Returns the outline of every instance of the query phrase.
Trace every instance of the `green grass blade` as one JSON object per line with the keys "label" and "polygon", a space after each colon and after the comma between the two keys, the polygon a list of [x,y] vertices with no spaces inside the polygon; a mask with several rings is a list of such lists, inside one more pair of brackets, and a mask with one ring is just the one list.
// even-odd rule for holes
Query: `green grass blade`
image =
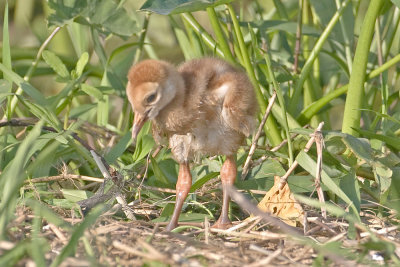
{"label": "green grass blade", "polygon": [[[267,109],[267,104],[262,93],[258,82],[255,75],[255,71],[251,63],[250,57],[247,49],[239,23],[234,10],[232,6],[229,4],[227,5],[233,24],[236,37],[239,43],[240,50],[244,60],[244,66],[251,81],[255,91],[258,103],[263,113]],[[277,125],[272,116],[269,116],[266,123],[264,128],[265,132],[269,139],[272,145],[277,145],[281,143],[282,139],[279,132]]]}
{"label": "green grass blade", "polygon": [[40,134],[43,123],[41,121],[35,125],[35,126],[21,144],[18,149],[14,160],[9,163],[0,176],[0,188],[2,188],[0,208],[0,236],[4,238],[7,224],[11,217],[14,212],[16,204],[16,198],[23,183],[26,177],[25,166],[24,166],[27,159],[28,152],[33,145]]}
{"label": "green grass blade", "polygon": [[347,5],[349,4],[350,0],[346,0],[342,5],[342,6],[335,14],[319,38],[310,54],[310,55],[305,64],[301,72],[299,79],[296,83],[293,95],[290,101],[289,106],[289,113],[294,114],[298,106],[297,103],[299,103],[301,93],[305,82],[313,68],[313,64],[316,59],[319,55],[320,52],[333,29],[336,24],[343,13]]}
{"label": "green grass blade", "polygon": [[[12,69],[11,56],[11,52],[9,38],[8,16],[8,2],[6,2],[4,10],[3,34],[2,47],[2,62],[6,68],[10,70]],[[6,92],[11,93],[12,87],[11,83],[12,79],[5,73],[3,73],[3,78],[9,82],[5,91]],[[10,113],[11,107],[11,101],[12,97],[8,95],[7,99],[8,99],[6,114],[7,119],[10,119],[11,115]]]}
{"label": "green grass blade", "polygon": [[266,63],[269,78],[271,81],[277,94],[278,100],[282,110],[283,123],[284,131],[285,129],[286,138],[288,141],[289,164],[289,166],[291,166],[293,162],[294,157],[293,154],[293,147],[291,138],[290,133],[290,129],[288,124],[288,120],[287,116],[286,107],[283,95],[282,90],[275,77],[275,75],[273,71],[272,70],[272,65],[270,57],[268,51],[265,51],[264,55],[264,59]]}
{"label": "green grass blade", "polygon": [[102,205],[99,205],[92,209],[82,222],[74,228],[69,241],[67,245],[63,248],[59,255],[56,257],[50,266],[53,267],[59,266],[66,258],[70,256],[74,256],[79,240],[83,235],[85,230],[89,227],[94,224],[100,215],[106,211],[107,207]]}
{"label": "green grass blade", "polygon": [[30,248],[29,240],[25,239],[17,244],[17,245],[10,250],[3,252],[0,258],[0,266],[17,266],[16,263],[17,265],[18,260],[22,258],[27,252]]}
{"label": "green grass blade", "polygon": [[[359,221],[359,216],[358,211],[354,203],[343,191],[327,174],[324,170],[322,170],[321,177],[321,182],[331,191],[339,197],[349,205],[353,211],[354,214]],[[316,163],[308,154],[303,151],[301,151],[296,158],[296,159],[301,167],[302,167],[313,176],[315,175],[315,171],[317,167]]]}
{"label": "green grass blade", "polygon": [[181,14],[182,17],[192,28],[204,41],[207,46],[209,46],[210,49],[215,50],[220,57],[224,57],[224,53],[221,50],[218,45],[212,37],[197,21],[193,16],[191,13],[185,13]]}
{"label": "green grass blade", "polygon": [[220,20],[219,22],[217,14],[215,11],[213,7],[208,7],[207,10],[208,15],[219,45],[220,45],[221,49],[224,54],[226,60],[233,64],[237,63],[233,57],[228,44],[222,30]]}
{"label": "green grass blade", "polygon": [[69,77],[69,73],[67,68],[60,58],[54,53],[50,51],[46,50],[47,51],[43,51],[42,56],[43,58],[46,62],[55,72],[57,74],[61,77],[63,78],[67,78]]}
{"label": "green grass blade", "polygon": [[37,215],[37,211],[36,210],[34,211],[35,215],[35,216],[32,223],[32,238],[30,246],[30,253],[35,262],[36,266],[46,266],[45,253],[45,251],[48,246],[47,242],[44,238],[40,236],[41,232],[42,222],[42,217],[41,217]]}
{"label": "green grass blade", "polygon": [[210,172],[199,179],[191,186],[190,191],[192,193],[194,192],[207,182],[212,179],[218,176],[219,173],[217,172]]}
{"label": "green grass blade", "polygon": [[31,208],[33,211],[34,209],[36,215],[47,219],[45,220],[49,222],[56,226],[66,230],[71,230],[72,226],[67,222],[62,219],[58,213],[57,215],[54,211],[38,201],[31,199],[25,199],[25,204]]}
{"label": "green grass blade", "polygon": [[[303,110],[297,118],[302,125],[308,122],[312,116],[313,116],[318,112],[331,101],[346,93],[349,85],[347,84],[329,93],[309,106],[303,109]],[[367,81],[376,77],[380,74],[399,63],[400,61],[400,54],[394,57],[379,67],[370,72],[366,78]]]}

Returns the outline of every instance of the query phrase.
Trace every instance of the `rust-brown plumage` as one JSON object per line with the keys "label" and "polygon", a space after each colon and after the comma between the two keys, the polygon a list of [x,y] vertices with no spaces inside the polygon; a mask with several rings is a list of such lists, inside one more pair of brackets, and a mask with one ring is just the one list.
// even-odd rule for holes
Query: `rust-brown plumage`
{"label": "rust-brown plumage", "polygon": [[207,155],[226,155],[226,160],[223,165],[220,173],[223,186],[223,204],[221,216],[213,227],[226,228],[231,225],[228,215],[229,198],[225,189],[225,185],[234,183],[236,176],[236,170],[235,155],[245,136],[251,134],[255,122],[254,117],[257,110],[257,105],[253,89],[249,80],[244,72],[219,59],[211,58],[190,60],[177,68],[167,62],[156,60],[145,60],[131,67],[128,76],[127,95],[135,114],[134,124],[131,137],[135,138],[146,120],[152,120],[154,138],[159,143],[165,136],[169,141],[169,145],[175,158],[180,165],[178,179],[176,187],[177,193],[175,209],[167,230],[172,230],[177,226],[179,215],[184,201],[190,189],[191,183],[191,176],[189,166],[189,161],[198,154]]}

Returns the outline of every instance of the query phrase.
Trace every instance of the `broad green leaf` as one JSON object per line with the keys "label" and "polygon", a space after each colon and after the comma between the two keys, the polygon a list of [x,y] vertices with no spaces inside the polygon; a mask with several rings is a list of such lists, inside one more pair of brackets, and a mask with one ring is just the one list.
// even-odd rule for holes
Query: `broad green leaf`
{"label": "broad green leaf", "polygon": [[188,12],[192,12],[201,10],[205,10],[208,7],[214,7],[219,5],[228,3],[234,0],[147,0],[140,9],[141,10],[149,11],[163,15],[175,14],[179,13]]}
{"label": "broad green leaf", "polygon": [[252,168],[248,177],[253,177],[254,179],[268,177],[273,177],[277,175],[279,176],[283,176],[284,175],[286,171],[285,170],[280,163],[276,160],[266,160],[266,161],[259,165]]}
{"label": "broad green leaf", "polygon": [[101,91],[95,87],[92,86],[87,84],[81,84],[81,87],[82,91],[83,91],[90,96],[91,96],[97,99],[97,100],[101,100],[103,99],[103,95]]}
{"label": "broad green leaf", "polygon": [[42,105],[47,105],[47,103],[46,99],[42,93],[38,90],[28,83],[21,77],[16,73],[6,67],[1,63],[0,64],[0,71],[1,71],[17,85],[19,86],[29,95],[36,101]]}
{"label": "broad green leaf", "polygon": [[385,193],[390,187],[392,179],[391,178],[393,174],[393,171],[389,168],[385,166],[375,166],[374,169],[375,178],[378,183],[381,194]]}
{"label": "broad green leaf", "polygon": [[55,116],[53,112],[52,112],[48,109],[42,106],[21,99],[21,101],[27,108],[28,106],[29,111],[33,114],[39,119],[43,119],[45,121],[52,127],[57,131],[61,131],[62,127],[61,123],[57,117],[58,116]]}
{"label": "broad green leaf", "polygon": [[25,82],[20,84],[21,89],[28,95],[38,104],[42,106],[46,106],[47,104],[47,100],[43,94],[31,85],[28,83]]}
{"label": "broad green leaf", "polygon": [[391,0],[393,4],[395,4],[399,9],[400,7],[400,0]]}
{"label": "broad green leaf", "polygon": [[89,54],[86,52],[84,52],[79,59],[76,65],[76,73],[77,77],[80,77],[82,74],[84,69],[88,62],[89,58]]}
{"label": "broad green leaf", "polygon": [[[358,211],[354,204],[357,200],[353,200],[349,198],[349,196],[344,193],[342,189],[328,176],[324,170],[322,170],[321,175],[321,182],[331,191],[339,197],[346,203],[350,206],[353,211],[353,212],[358,219],[359,217]],[[308,154],[303,151],[301,151],[296,158],[296,159],[301,167],[302,167],[308,172],[315,177],[315,171],[317,167],[316,163]]]}
{"label": "broad green leaf", "polygon": [[171,184],[176,184],[176,183],[178,176],[179,169],[179,165],[174,159],[170,158],[164,158],[160,157],[160,161],[158,163],[159,166],[166,178],[168,179]]}
{"label": "broad green leaf", "polygon": [[159,165],[155,159],[151,157],[151,162],[154,174],[157,179],[156,182],[155,180],[156,185],[166,187],[172,188],[174,185],[168,179],[163,172]]}
{"label": "broad green leaf", "polygon": [[356,131],[369,138],[372,139],[372,138],[383,141],[384,142],[388,145],[394,147],[395,149],[400,150],[400,142],[399,138],[387,135],[379,134],[369,131],[360,129],[356,129]]}
{"label": "broad green leaf", "polygon": [[[288,177],[288,184],[291,191],[295,193],[312,193],[315,189],[315,180],[313,176],[309,175],[294,175]],[[238,189],[249,190],[259,190],[268,191],[274,185],[274,181],[273,177],[264,177],[266,178],[249,179],[244,181],[236,180],[235,185]],[[327,192],[328,188],[322,183],[322,189]],[[335,184],[339,183],[338,179],[334,179]]]}
{"label": "broad green leaf", "polygon": [[84,11],[87,6],[87,0],[49,0],[48,3],[49,7],[55,12],[49,15],[48,19],[50,27],[52,25],[63,26],[68,23],[71,23],[73,19]]}
{"label": "broad green leaf", "polygon": [[385,257],[389,258],[394,255],[395,249],[396,251],[396,246],[394,243],[386,241],[385,239],[371,238],[370,238],[361,244],[360,244],[364,249],[366,252],[363,253],[367,253],[372,250],[373,251],[378,251],[382,253]]}
{"label": "broad green leaf", "polygon": [[[56,140],[50,140],[50,142],[39,152],[34,161],[31,162],[28,167],[27,170],[28,175],[32,175],[34,173],[40,173],[40,171],[50,170],[48,165],[54,160],[56,160],[55,153],[57,149],[60,145],[61,143]],[[44,170],[40,168],[40,166],[44,166]],[[66,136],[67,132],[63,134]],[[49,174],[44,174],[47,175]]]}
{"label": "broad green leaf", "polygon": [[107,35],[114,34],[124,37],[129,37],[141,30],[137,25],[136,20],[132,15],[129,15],[125,9],[112,0],[107,1],[97,0],[48,0],[49,7],[55,11],[55,12],[48,17],[49,23],[51,25],[63,26],[66,24],[71,24],[73,21],[81,24],[88,25]]}
{"label": "broad green leaf", "polygon": [[81,200],[87,199],[94,195],[93,194],[93,193],[89,191],[80,190],[70,189],[61,189],[61,191],[63,194],[64,198],[68,200],[73,202],[77,202]]}
{"label": "broad green leaf", "polygon": [[322,203],[317,199],[311,198],[301,195],[295,194],[295,199],[307,205],[318,208],[324,207],[329,213],[337,217],[343,217],[349,221],[354,223],[358,222],[358,220],[354,215],[347,212],[344,209],[337,205],[326,202]]}
{"label": "broad green leaf", "polygon": [[389,187],[388,202],[389,207],[396,209],[398,215],[399,213],[400,215],[400,201],[399,203],[400,195],[400,168],[398,167],[393,169],[393,176],[391,182],[391,186]]}
{"label": "broad green leaf", "polygon": [[2,79],[0,79],[0,94],[5,94],[10,92],[11,84],[8,80]]}
{"label": "broad green leaf", "polygon": [[194,58],[196,56],[193,54],[193,50],[195,49],[192,48],[189,40],[186,33],[184,32],[185,31],[177,26],[173,28],[180,47],[184,56],[185,60],[189,60]]}
{"label": "broad green leaf", "polygon": [[43,51],[42,56],[43,58],[46,62],[60,77],[64,78],[68,78],[69,76],[69,72],[67,68],[60,58],[54,53],[50,51],[46,50],[47,51]]}
{"label": "broad green leaf", "polygon": [[[153,143],[150,140],[148,134],[149,133],[151,128],[151,124],[150,122],[146,122],[139,133],[136,139],[136,142],[134,154],[132,155],[133,161],[137,161],[141,159],[147,155],[147,154],[151,149],[150,145],[153,146],[154,144],[154,140]],[[145,154],[144,150],[148,151]],[[144,137],[147,136],[148,136],[148,137]]]}
{"label": "broad green leaf", "polygon": [[70,114],[70,118],[79,118],[83,120],[88,120],[90,115],[92,114],[94,109],[97,106],[94,104],[84,104],[71,109]]}
{"label": "broad green leaf", "polygon": [[217,172],[212,172],[205,175],[196,181],[191,187],[190,192],[192,193],[194,192],[207,182],[212,179],[218,176],[219,173]]}
{"label": "broad green leaf", "polygon": [[373,151],[367,139],[359,138],[350,135],[346,135],[343,139],[343,140],[346,145],[357,157],[362,159],[370,163],[374,161],[374,156]]}
{"label": "broad green leaf", "polygon": [[2,79],[0,79],[0,104],[6,97],[11,95],[10,88],[11,90],[11,84],[8,80]]}
{"label": "broad green leaf", "polygon": [[47,199],[43,201],[52,206],[53,206],[64,209],[68,209],[72,210],[76,208],[78,204],[76,202],[72,202],[72,201],[65,199],[61,199],[54,198],[50,199]]}
{"label": "broad green leaf", "polygon": [[[351,3],[347,5],[341,17],[341,22],[345,28],[344,31],[339,23],[335,26],[332,32],[332,38],[344,44],[344,40],[353,40],[354,16],[352,11],[353,7]],[[311,5],[315,11],[315,15],[317,16],[324,27],[329,23],[334,14],[337,10],[336,6],[335,1],[328,1],[310,0]]]}
{"label": "broad green leaf", "polygon": [[396,119],[395,117],[372,110],[366,109],[361,109],[359,110],[366,111],[373,113],[379,117],[387,119],[399,125],[400,125],[400,120]]}
{"label": "broad green leaf", "polygon": [[360,190],[355,173],[350,173],[340,178],[339,177],[340,182],[339,186],[343,191],[353,202],[359,213],[360,211],[361,199],[360,194]]}
{"label": "broad green leaf", "polygon": [[112,147],[112,148],[105,156],[106,161],[110,163],[111,164],[115,162],[125,151],[132,142],[131,132],[127,132],[118,142],[117,144]]}
{"label": "broad green leaf", "polygon": [[140,139],[140,143],[135,150],[133,157],[134,161],[140,160],[141,159],[145,157],[151,151],[154,146],[155,143],[153,139],[150,135],[145,135]]}

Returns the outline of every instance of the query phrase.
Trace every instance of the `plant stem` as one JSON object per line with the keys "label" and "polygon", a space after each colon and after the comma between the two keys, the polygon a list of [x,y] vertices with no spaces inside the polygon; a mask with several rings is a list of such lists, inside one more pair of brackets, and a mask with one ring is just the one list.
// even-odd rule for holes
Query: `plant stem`
{"label": "plant stem", "polygon": [[[24,75],[24,79],[27,83],[29,81],[35,70],[41,57],[42,53],[47,46],[61,28],[62,27],[56,27],[46,40],[44,42],[39,49],[37,54],[36,57],[35,61],[33,61],[25,76]],[[19,86],[16,91],[14,96],[12,98],[9,106],[9,112],[8,116],[11,117],[14,112],[18,102],[18,96],[22,94],[23,90],[22,90],[21,86]],[[6,114],[3,118],[3,120],[7,118]]]}
{"label": "plant stem", "polygon": [[358,132],[354,130],[360,127],[361,109],[363,104],[364,92],[364,83],[366,79],[366,69],[368,61],[368,57],[374,31],[375,22],[384,3],[384,0],[372,0],[370,3],[366,14],[364,20],[354,57],[353,66],[353,70],[350,76],[349,88],[345,105],[343,122],[342,127],[342,132],[358,136]]}
{"label": "plant stem", "polygon": [[147,31],[149,22],[149,19],[151,14],[150,12],[146,12],[144,20],[141,34],[139,39],[138,46],[137,50],[135,51],[134,64],[136,64],[140,59],[141,54],[142,56],[143,46],[144,48],[144,43]]}
{"label": "plant stem", "polygon": [[224,57],[224,54],[219,47],[211,35],[209,35],[205,29],[201,26],[193,16],[191,13],[182,13],[181,15],[183,19],[187,21],[190,25],[202,38],[209,47],[214,50],[214,48],[219,56]]}
{"label": "plant stem", "polygon": [[[250,58],[240,27],[238,20],[237,20],[235,12],[231,4],[227,4],[228,9],[233,23],[234,29],[244,61],[244,66],[254,87],[258,103],[261,109],[262,110],[266,110],[267,106],[266,102],[262,93],[260,87],[256,78],[254,70],[250,60]],[[272,145],[276,145],[281,143],[282,139],[279,133],[276,123],[271,116],[268,117],[265,129],[266,134],[270,141]]]}
{"label": "plant stem", "polygon": [[273,85],[280,105],[282,110],[283,124],[283,125],[288,143],[289,165],[290,167],[292,164],[294,159],[293,154],[293,147],[291,137],[290,135],[286,109],[286,107],[281,87],[279,85],[272,70],[272,65],[270,57],[267,50],[264,54],[264,58],[266,62],[268,74],[269,78]]}
{"label": "plant stem", "polygon": [[236,61],[233,57],[228,44],[224,35],[219,21],[216,13],[213,7],[208,7],[207,10],[208,16],[210,20],[212,26],[219,45],[220,45],[221,49],[224,54],[224,58],[233,64],[235,64]]}
{"label": "plant stem", "polygon": [[328,24],[325,29],[316,43],[307,60],[300,75],[299,79],[296,83],[295,90],[288,107],[290,114],[294,114],[298,105],[304,83],[312,69],[314,61],[318,56],[325,42],[332,31],[334,27],[343,13],[345,8],[349,4],[350,0],[345,0],[341,8],[337,11]]}
{"label": "plant stem", "polygon": [[[313,116],[318,112],[331,101],[344,94],[348,91],[349,84],[347,84],[329,93],[320,99],[316,101],[309,106],[304,109],[297,118],[302,125],[308,122],[312,116]],[[381,73],[400,62],[400,54],[399,54],[379,67],[369,73],[366,78],[367,81],[378,76]]]}

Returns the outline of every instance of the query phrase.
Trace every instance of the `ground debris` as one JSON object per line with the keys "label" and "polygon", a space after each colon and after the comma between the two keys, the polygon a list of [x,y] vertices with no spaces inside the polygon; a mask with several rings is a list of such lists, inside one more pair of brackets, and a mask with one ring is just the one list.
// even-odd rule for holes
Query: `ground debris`
{"label": "ground debris", "polygon": [[[142,220],[132,221],[124,221],[119,217],[102,215],[85,233],[86,243],[81,239],[73,257],[68,257],[61,266],[129,266],[155,265],[160,266],[277,266],[285,265],[294,266],[312,265],[314,260],[319,257],[319,252],[309,245],[300,242],[287,234],[275,230],[255,217],[250,217],[245,220],[235,223],[235,227],[227,230],[221,230],[204,227],[190,227],[178,233],[170,232],[164,232],[164,225]],[[363,244],[369,240],[370,232],[359,232],[357,239],[348,239],[348,223],[334,218],[323,219],[317,211],[308,210],[306,237],[320,244],[328,244],[332,242],[338,242],[350,253],[360,253]],[[20,241],[32,238],[32,221],[34,216],[28,208],[18,208],[16,215],[9,232],[10,236],[9,241],[0,241],[0,255],[13,248]],[[43,220],[41,235],[49,244],[45,257],[49,265],[68,243],[72,232]],[[377,225],[375,219],[370,214],[362,219],[366,222],[370,221],[370,231],[376,233],[380,238],[392,241],[400,252],[398,241],[400,236],[398,228],[385,224]],[[357,265],[356,260],[347,258],[343,255],[325,255],[329,266],[342,266]],[[365,256],[365,260],[370,260],[378,265],[383,263],[381,253],[377,252]],[[17,266],[26,266],[33,261],[27,256],[19,261]],[[72,218],[64,218],[67,222]],[[92,254],[88,253],[89,246]],[[63,217],[68,213],[62,213]]]}

